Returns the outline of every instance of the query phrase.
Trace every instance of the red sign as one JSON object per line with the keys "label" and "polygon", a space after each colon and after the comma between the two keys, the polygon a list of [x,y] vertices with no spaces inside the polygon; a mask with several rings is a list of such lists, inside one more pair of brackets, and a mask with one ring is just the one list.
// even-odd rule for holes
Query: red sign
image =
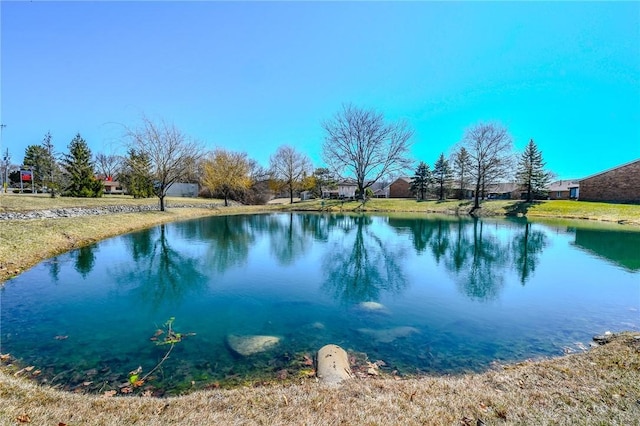
{"label": "red sign", "polygon": [[32,179],[32,171],[26,170],[22,170],[20,171],[21,175],[21,180],[24,181],[31,181]]}

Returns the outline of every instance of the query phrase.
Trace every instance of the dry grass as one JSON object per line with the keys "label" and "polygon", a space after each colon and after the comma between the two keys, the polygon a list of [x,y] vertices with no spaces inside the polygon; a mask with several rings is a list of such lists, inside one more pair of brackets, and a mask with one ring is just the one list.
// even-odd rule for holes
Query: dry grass
{"label": "dry grass", "polygon": [[[21,212],[37,210],[54,209],[77,207],[84,207],[88,208],[121,205],[148,205],[157,206],[159,202],[157,198],[135,199],[130,196],[120,195],[108,195],[98,198],[51,197],[47,194],[5,194],[3,192],[0,196],[0,213],[5,212]],[[198,205],[199,204],[206,205],[218,200],[194,198],[168,197],[166,199],[167,203]]]}
{"label": "dry grass", "polygon": [[618,336],[610,343],[587,352],[554,359],[504,366],[482,374],[447,377],[434,377],[403,379],[373,377],[356,379],[335,387],[322,385],[310,379],[290,385],[276,384],[227,390],[199,391],[188,395],[163,399],[147,397],[110,397],[72,394],[36,385],[23,378],[14,378],[7,367],[3,367],[0,376],[0,423],[4,425],[16,424],[18,417],[39,425],[127,425],[214,424],[273,425],[297,424],[304,425],[406,425],[549,424],[572,425],[579,424],[640,425],[640,334],[625,333]]}

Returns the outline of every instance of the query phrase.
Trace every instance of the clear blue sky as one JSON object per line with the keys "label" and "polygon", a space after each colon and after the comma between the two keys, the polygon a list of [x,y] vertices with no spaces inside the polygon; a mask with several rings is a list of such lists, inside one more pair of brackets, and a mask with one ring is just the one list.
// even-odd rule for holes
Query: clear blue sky
{"label": "clear blue sky", "polygon": [[389,120],[406,119],[415,130],[412,157],[433,164],[441,152],[448,154],[467,128],[480,121],[498,121],[508,128],[519,151],[532,137],[541,149],[547,164],[561,178],[580,178],[640,157],[640,2],[537,3],[495,2],[353,2],[1,2],[1,122],[5,125],[1,150],[9,149],[14,164],[22,161],[26,145],[39,144],[48,130],[58,151],[64,152],[75,133],[81,133],[95,153],[117,153],[121,148],[122,125],[135,126],[142,114],[167,120],[211,149],[218,146],[247,153],[266,167],[270,155],[282,144],[292,144],[321,166],[322,120],[329,119],[347,102],[381,111]]}

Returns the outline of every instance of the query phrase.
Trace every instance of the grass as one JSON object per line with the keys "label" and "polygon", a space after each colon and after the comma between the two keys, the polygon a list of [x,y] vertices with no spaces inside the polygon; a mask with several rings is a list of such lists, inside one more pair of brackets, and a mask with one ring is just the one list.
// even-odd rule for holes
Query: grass
{"label": "grass", "polygon": [[629,425],[638,424],[640,411],[640,334],[625,333],[618,336],[610,343],[579,354],[497,367],[493,370],[482,374],[401,379],[377,376],[361,377],[334,387],[319,384],[313,379],[305,379],[293,384],[270,383],[228,390],[216,389],[163,399],[148,397],[113,397],[74,394],[36,385],[23,377],[14,377],[14,370],[8,366],[0,367],[0,424],[10,425],[28,421],[34,424],[99,425],[121,425],[125,424],[168,425],[188,424],[299,425],[479,425],[554,424],[565,425],[584,424]]}
{"label": "grass", "polygon": [[[71,197],[58,197],[52,198],[47,194],[9,194],[0,194],[0,213],[7,212],[23,212],[36,210],[55,209],[78,207],[84,207],[88,208],[118,205],[152,205],[157,206],[159,202],[157,198],[135,199],[130,196],[120,195],[108,195],[98,198],[86,198],[82,199]],[[172,197],[167,197],[167,203],[184,204],[200,204],[204,205],[218,200]]]}
{"label": "grass", "polygon": [[[481,208],[473,213],[480,216],[518,216],[591,220],[622,223],[640,226],[640,204],[614,204],[590,202],[555,200],[526,203],[522,201],[506,200],[488,200],[481,203]],[[312,200],[277,206],[280,210],[347,212],[357,211],[368,212],[407,212],[457,214],[469,214],[473,206],[471,200],[419,201],[408,199],[371,199],[364,203],[357,201],[324,200]]]}
{"label": "grass", "polygon": [[[485,373],[438,377],[406,378],[361,375],[357,379],[334,388],[321,385],[312,378],[284,382],[260,383],[231,390],[213,389],[171,398],[81,395],[37,385],[27,378],[32,372],[17,374],[21,366],[13,364],[10,356],[0,356],[0,425],[30,424],[105,425],[139,424],[150,425],[195,424],[308,424],[319,425],[352,424],[384,425],[391,424],[469,425],[488,424],[637,424],[640,417],[640,333],[625,333],[616,337],[613,342],[586,352],[553,359],[530,361],[514,365],[499,366]],[[217,214],[231,214],[272,210],[311,210],[391,212],[402,211],[425,213],[465,213],[470,205],[456,201],[445,202],[402,200],[369,200],[367,204],[311,201],[279,206],[210,208],[211,200],[171,199],[192,205],[199,202],[203,207],[174,208],[164,212],[127,213],[76,218],[13,220],[0,221],[0,281],[4,280],[53,255],[111,236],[167,222]],[[482,204],[482,213],[486,215],[522,214],[539,217],[583,218],[640,225],[640,206],[551,201],[527,205],[511,201],[492,201]],[[138,203],[157,203],[157,200],[134,200],[127,198],[79,199],[0,195],[0,212]]]}

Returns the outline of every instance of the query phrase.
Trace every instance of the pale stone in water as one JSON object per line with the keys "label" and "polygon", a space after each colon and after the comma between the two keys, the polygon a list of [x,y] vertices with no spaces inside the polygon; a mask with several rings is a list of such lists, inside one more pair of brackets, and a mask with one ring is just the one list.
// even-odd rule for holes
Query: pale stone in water
{"label": "pale stone in water", "polygon": [[361,333],[372,337],[375,341],[383,343],[389,343],[399,338],[406,337],[410,335],[415,333],[419,333],[419,330],[416,328],[408,326],[401,326],[388,329],[375,329],[361,328],[356,330]]}
{"label": "pale stone in water", "polygon": [[318,352],[317,357],[317,368],[316,375],[321,382],[329,384],[337,384],[345,380],[353,378],[346,351],[339,346],[331,344],[323,346]]}
{"label": "pale stone in water", "polygon": [[229,335],[227,338],[227,343],[232,351],[242,356],[249,356],[258,353],[267,351],[278,344],[281,338],[275,336],[255,335],[247,335],[243,336],[233,335]]}
{"label": "pale stone in water", "polygon": [[362,302],[357,305],[360,309],[367,311],[374,312],[387,312],[387,308],[385,306],[380,303],[371,301],[366,301],[368,302]]}

